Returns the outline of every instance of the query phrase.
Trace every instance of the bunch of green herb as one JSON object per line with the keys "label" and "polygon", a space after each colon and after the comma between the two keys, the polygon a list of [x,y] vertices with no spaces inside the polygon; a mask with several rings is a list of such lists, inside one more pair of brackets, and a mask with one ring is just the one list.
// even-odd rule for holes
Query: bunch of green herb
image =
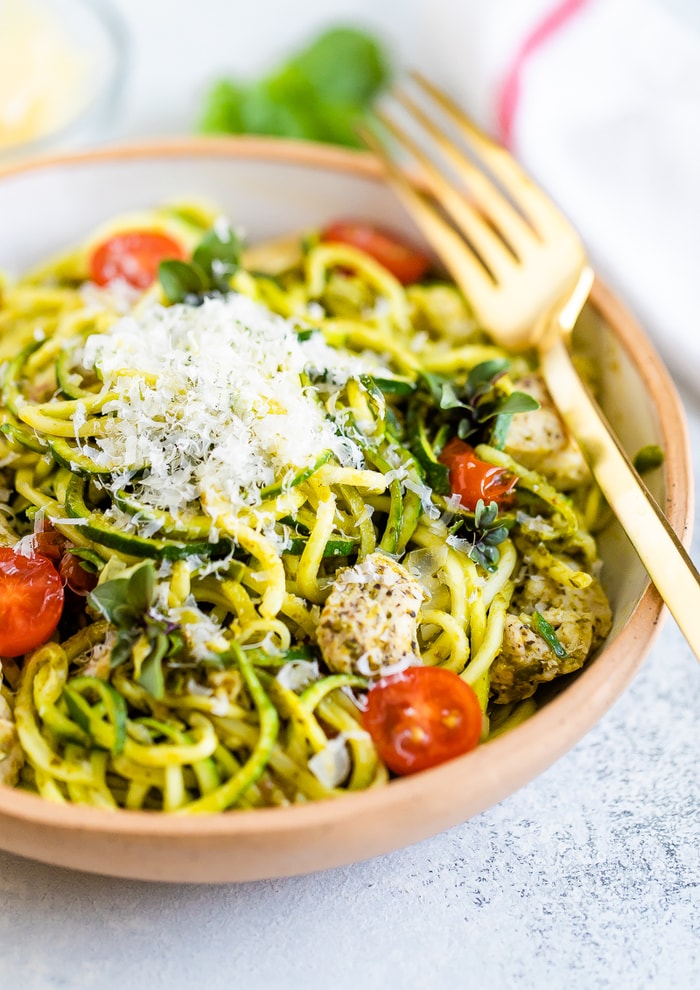
{"label": "bunch of green herb", "polygon": [[470,558],[489,572],[495,571],[499,558],[499,551],[495,548],[507,539],[509,531],[513,523],[512,517],[504,520],[500,517],[497,503],[492,501],[487,504],[479,498],[474,514],[461,516],[450,530],[451,537],[459,534],[459,538],[471,543],[471,547],[465,550]]}
{"label": "bunch of green herb", "polygon": [[154,608],[155,570],[152,562],[145,561],[98,585],[90,594],[88,600],[91,606],[107,619],[116,629],[116,641],[112,649],[110,663],[112,670],[130,659],[134,661],[136,680],[157,699],[164,695],[164,676],[162,666],[164,658],[177,656],[182,650],[184,643],[179,627],[158,614]]}
{"label": "bunch of green herb", "polygon": [[539,403],[531,396],[521,391],[508,391],[498,386],[510,363],[505,359],[497,359],[481,363],[472,369],[463,385],[458,386],[443,376],[424,372],[418,389],[409,401],[406,424],[410,449],[423,468],[427,482],[437,494],[450,494],[448,468],[437,460],[447,440],[455,437],[468,441],[474,446],[485,441],[498,448],[503,446],[510,421],[515,414],[539,409]]}
{"label": "bunch of green herb", "polygon": [[360,143],[356,133],[356,126],[389,78],[388,59],[382,45],[365,31],[341,27],[329,30],[264,78],[251,82],[222,80],[213,85],[207,96],[199,127],[205,133],[254,134],[306,139],[357,147]]}
{"label": "bunch of green herb", "polygon": [[472,369],[462,387],[455,387],[451,382],[436,375],[423,374],[434,402],[445,412],[443,423],[452,427],[450,435],[477,443],[487,440],[494,446],[501,447],[513,415],[538,409],[540,404],[529,394],[519,391],[505,392],[499,388],[499,381],[505,374],[509,366],[507,359],[495,359],[478,364]]}
{"label": "bunch of green herb", "polygon": [[206,232],[195,249],[190,262],[172,259],[160,262],[158,275],[164,295],[170,303],[186,303],[196,305],[206,296],[224,294],[229,291],[231,278],[239,268],[242,245],[236,233],[229,227],[218,226]]}

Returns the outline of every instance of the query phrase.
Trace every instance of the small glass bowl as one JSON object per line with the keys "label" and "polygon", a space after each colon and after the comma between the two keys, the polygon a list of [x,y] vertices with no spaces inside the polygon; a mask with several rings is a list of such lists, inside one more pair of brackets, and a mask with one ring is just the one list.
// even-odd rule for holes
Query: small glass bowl
{"label": "small glass bowl", "polygon": [[[0,164],[55,150],[81,147],[105,137],[115,117],[126,76],[128,57],[127,33],[119,13],[107,0],[0,0],[0,28],[5,40],[0,37],[0,60],[5,62],[6,79],[2,78],[3,68],[0,64]],[[18,71],[15,75],[8,63],[16,57]],[[3,44],[14,45],[2,57]],[[17,140],[10,138],[14,126]]]}

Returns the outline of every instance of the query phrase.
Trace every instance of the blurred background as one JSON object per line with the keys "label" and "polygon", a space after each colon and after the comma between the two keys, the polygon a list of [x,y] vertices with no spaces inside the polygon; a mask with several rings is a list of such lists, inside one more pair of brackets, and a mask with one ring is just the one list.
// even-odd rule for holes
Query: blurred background
{"label": "blurred background", "polygon": [[695,393],[700,344],[696,331],[700,286],[694,271],[700,252],[700,225],[686,222],[700,207],[695,164],[700,156],[700,3],[696,0],[489,0],[271,0],[197,0],[0,0],[0,164],[50,150],[195,133],[253,132],[357,145],[354,125],[379,94],[410,65],[419,67],[446,89],[483,125],[508,145],[578,227],[598,273],[625,299],[653,338],[674,375]]}
{"label": "blurred background", "polygon": [[[478,47],[492,43],[493,26],[480,24],[473,0],[307,0],[291,4],[283,0],[259,0],[252,6],[237,0],[199,0],[195,5],[181,0],[0,0],[0,156],[18,152],[17,142],[28,136],[42,137],[58,123],[60,131],[45,143],[52,146],[187,133],[200,128],[210,105],[212,87],[224,80],[247,84],[259,82],[279,70],[323,32],[339,26],[356,28],[376,44],[390,71],[428,60],[431,71],[446,75],[470,69],[459,62],[483,63]],[[513,48],[528,19],[535,25],[539,12],[557,5],[539,0],[498,0],[490,6],[502,36]],[[653,5],[668,11],[688,30],[700,31],[700,4],[695,0],[632,0],[639,6]],[[627,48],[635,46],[635,25],[616,41]],[[448,39],[453,66],[445,66],[438,53]],[[79,127],[60,128],[75,112],[81,118]],[[99,102],[94,113],[84,113],[90,99]],[[474,38],[474,28],[483,28],[484,39]],[[462,98],[475,99],[467,89]]]}

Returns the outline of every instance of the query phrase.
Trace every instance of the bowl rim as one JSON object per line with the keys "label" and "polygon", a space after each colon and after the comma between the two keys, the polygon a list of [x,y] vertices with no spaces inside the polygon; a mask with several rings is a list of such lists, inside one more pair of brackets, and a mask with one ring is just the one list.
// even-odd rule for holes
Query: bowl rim
{"label": "bowl rim", "polygon": [[[37,795],[0,785],[0,819],[49,827],[51,832],[94,833],[124,837],[157,839],[282,837],[320,828],[332,829],[352,818],[394,813],[425,800],[433,792],[453,792],[471,779],[487,779],[489,796],[470,815],[489,808],[530,781],[573,747],[603,716],[638,672],[665,618],[665,607],[654,587],[649,582],[625,625],[594,661],[584,667],[577,678],[526,722],[459,758],[420,774],[392,780],[387,786],[343,795],[342,799],[311,802],[287,807],[255,809],[254,814],[216,814],[191,817],[121,809],[116,812],[82,805],[53,803]],[[384,183],[382,167],[371,153],[284,139],[249,137],[193,137],[131,143],[43,156],[29,161],[0,166],[0,180],[44,169],[175,157],[257,159],[269,162],[332,170]],[[608,322],[649,393],[657,397],[655,412],[664,444],[665,511],[672,527],[686,545],[690,544],[693,506],[693,480],[688,432],[682,403],[670,376],[655,349],[623,303],[597,278],[588,304]],[[421,831],[423,837],[467,819],[460,805],[456,814],[444,811],[438,827]],[[397,846],[386,840],[384,852]],[[41,859],[41,852],[26,854]]]}

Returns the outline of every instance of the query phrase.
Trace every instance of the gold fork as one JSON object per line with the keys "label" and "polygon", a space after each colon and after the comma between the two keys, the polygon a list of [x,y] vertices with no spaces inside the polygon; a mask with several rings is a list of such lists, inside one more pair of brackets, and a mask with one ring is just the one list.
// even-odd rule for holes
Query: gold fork
{"label": "gold fork", "polygon": [[393,95],[412,119],[430,139],[469,193],[466,197],[428,153],[388,113],[377,110],[376,115],[388,132],[421,165],[430,196],[417,188],[372,130],[363,127],[361,136],[383,162],[389,180],[413,218],[471,303],[475,312],[496,342],[509,350],[537,349],[545,382],[564,421],[582,449],[600,489],[628,535],[648,573],[693,650],[700,660],[700,576],[667,520],[626,455],[570,359],[570,336],[595,279],[582,244],[572,226],[506,150],[486,136],[444,93],[415,71],[411,75],[429,105],[436,104],[488,171],[476,164],[404,90]]}

